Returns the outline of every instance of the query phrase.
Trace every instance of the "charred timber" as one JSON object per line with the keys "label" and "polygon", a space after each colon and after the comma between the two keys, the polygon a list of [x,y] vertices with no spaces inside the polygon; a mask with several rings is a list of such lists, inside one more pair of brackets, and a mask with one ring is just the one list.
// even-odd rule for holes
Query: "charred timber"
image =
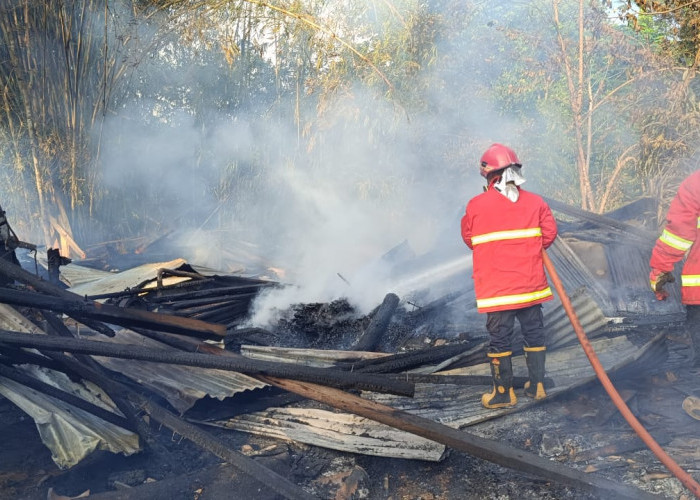
{"label": "charred timber", "polygon": [[208,323],[193,319],[176,317],[142,310],[121,308],[110,305],[52,296],[35,293],[0,288],[0,302],[7,304],[46,309],[82,319],[86,318],[99,321],[103,321],[125,327],[142,327],[204,338],[224,337],[226,330],[225,325],[219,325]]}
{"label": "charred timber", "polygon": [[248,294],[230,295],[218,295],[205,298],[182,301],[154,302],[157,304],[174,309],[191,310],[201,307],[210,306],[216,304],[247,303],[251,302],[257,295],[257,293],[246,293]]}
{"label": "charred timber", "polygon": [[399,303],[399,297],[393,293],[389,293],[385,297],[383,301],[370,321],[370,323],[355,345],[352,350],[363,351],[373,351],[378,345],[382,335],[384,334],[393,315]]}
{"label": "charred timber", "polygon": [[432,363],[443,361],[466,351],[470,349],[470,346],[461,344],[448,345],[432,347],[409,352],[396,354],[380,358],[365,360],[350,364],[350,368],[354,371],[360,371],[364,373],[378,373],[397,372]]}
{"label": "charred timber", "polygon": [[61,365],[54,360],[40,354],[19,348],[15,348],[5,345],[0,344],[0,363],[8,366],[24,364],[30,364],[58,371],[63,371]]}
{"label": "charred timber", "polygon": [[313,500],[315,497],[306,492],[302,488],[250,458],[229,448],[219,439],[176,416],[164,408],[136,394],[139,406],[154,419],[162,424],[225,461],[235,466],[240,470],[261,482],[265,487],[273,490],[290,500]]}
{"label": "charred timber", "polygon": [[204,313],[197,314],[192,316],[193,319],[215,323],[227,324],[236,318],[240,319],[246,316],[249,310],[249,304],[233,304],[233,305]]}
{"label": "charred timber", "polygon": [[145,282],[135,287],[129,288],[122,291],[90,295],[84,297],[89,300],[118,299],[127,298],[140,295],[150,295],[157,296],[165,292],[173,290],[179,290],[196,287],[200,287],[204,284],[208,283],[215,282],[214,278],[209,278],[205,280],[187,281],[166,285],[159,289],[151,288],[142,288],[145,284]]}
{"label": "charred timber", "polygon": [[[79,296],[41,279],[35,276],[18,266],[12,264],[4,259],[0,259],[0,275],[30,285],[35,289],[53,296],[59,297],[65,300],[72,300],[79,301],[83,299]],[[94,330],[107,336],[112,337],[115,335],[112,329],[105,325],[97,321],[74,318]]]}
{"label": "charred timber", "polygon": [[266,375],[310,382],[342,388],[355,388],[369,391],[386,393],[411,397],[414,393],[414,384],[405,381],[393,380],[385,376],[373,374],[350,373],[339,370],[299,366],[246,359],[242,357],[232,358],[224,358],[210,354],[174,352],[155,349],[147,349],[140,346],[112,344],[114,343],[70,338],[55,338],[0,330],[0,343],[22,347],[31,347],[43,350],[71,352],[77,354],[85,354],[191,366],[203,368],[213,368],[239,372],[249,375]]}
{"label": "charred timber", "polygon": [[[272,284],[254,284],[252,285],[245,285],[230,287],[221,287],[202,290],[182,292],[180,293],[171,293],[155,296],[148,296],[149,302],[168,302],[187,303],[190,301],[205,299],[209,298],[224,297],[238,298],[248,296],[255,296],[261,289],[272,286]],[[142,293],[147,290],[141,290]]]}
{"label": "charred timber", "polygon": [[[191,315],[213,311],[236,304],[240,304],[240,302],[236,300],[224,299],[217,299],[217,300],[195,306],[184,307],[180,307],[180,304],[170,304],[166,307],[172,308],[173,312],[182,315],[190,316]],[[246,307],[249,301],[245,301],[245,305]]]}

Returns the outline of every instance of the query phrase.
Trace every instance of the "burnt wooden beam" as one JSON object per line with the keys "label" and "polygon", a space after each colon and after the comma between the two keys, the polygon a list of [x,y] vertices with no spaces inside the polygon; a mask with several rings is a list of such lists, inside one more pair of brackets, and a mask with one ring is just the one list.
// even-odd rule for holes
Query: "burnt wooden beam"
{"label": "burnt wooden beam", "polygon": [[390,355],[385,357],[358,361],[354,363],[343,363],[339,365],[356,371],[360,371],[364,373],[375,373],[396,372],[410,369],[419,366],[433,363],[445,360],[469,350],[472,346],[461,344],[450,344],[448,345],[438,346]]}
{"label": "burnt wooden beam", "polygon": [[152,312],[135,309],[122,308],[106,304],[78,299],[44,295],[44,294],[0,288],[0,302],[7,304],[44,309],[66,314],[72,317],[87,318],[127,327],[141,327],[206,338],[225,336],[227,326],[205,322],[195,319],[178,317]]}
{"label": "burnt wooden beam", "polygon": [[[580,462],[598,459],[600,457],[606,457],[612,455],[620,455],[624,453],[646,449],[646,444],[636,435],[632,435],[615,441],[604,446],[590,449],[576,453],[572,460],[575,462]],[[663,430],[654,439],[661,445],[668,444],[671,440],[671,436]]]}
{"label": "burnt wooden beam", "polygon": [[[201,304],[196,306],[180,307],[181,304],[167,304],[166,307],[172,310],[175,314],[188,316],[208,312],[215,311],[221,308],[228,307],[239,304],[240,302],[236,300],[224,299],[218,299],[215,301],[211,301],[205,304]],[[245,306],[247,307],[247,300]]]}
{"label": "burnt wooden beam", "polygon": [[195,319],[222,324],[227,324],[233,320],[240,320],[247,316],[250,306],[237,304],[230,307],[218,309],[219,310],[193,315],[192,318]]}
{"label": "burnt wooden beam", "polygon": [[413,396],[415,384],[400,380],[394,380],[382,375],[353,373],[333,369],[298,366],[289,364],[252,360],[243,357],[225,358],[209,354],[174,352],[99,341],[28,334],[0,330],[0,343],[21,347],[30,347],[44,350],[103,356],[208,368],[215,368],[252,375],[267,375],[306,381],[343,388],[354,388],[371,391],[407,396]]}
{"label": "burnt wooden beam", "polygon": [[[4,259],[0,259],[0,275],[1,275],[28,285],[41,292],[68,300],[83,300],[80,296],[52,284],[35,276],[18,266],[12,264]],[[107,336],[111,337],[115,336],[113,330],[107,326],[97,321],[83,319],[81,320],[74,318],[94,330]]]}
{"label": "burnt wooden beam", "polygon": [[165,285],[159,289],[151,288],[142,288],[149,280],[131,288],[126,289],[122,291],[90,295],[84,296],[88,300],[115,299],[132,297],[138,295],[148,295],[150,299],[158,296],[162,293],[177,290],[187,289],[201,286],[206,283],[214,282],[215,278],[209,278],[205,280],[197,280],[180,282],[169,285]]}
{"label": "burnt wooden beam", "polygon": [[393,293],[389,293],[385,297],[382,303],[373,316],[367,328],[353,347],[352,350],[361,351],[373,351],[379,343],[381,337],[385,332],[392,317],[399,303],[399,297]]}
{"label": "burnt wooden beam", "polygon": [[164,408],[137,394],[133,395],[139,406],[154,419],[199,446],[207,450],[228,463],[232,464],[245,473],[259,480],[265,487],[270,488],[291,500],[311,500],[316,498],[297,485],[252,459],[231,449],[218,438],[181,419]]}
{"label": "burnt wooden beam", "polygon": [[[151,302],[175,302],[178,304],[190,304],[197,305],[199,301],[213,300],[220,297],[232,299],[235,298],[244,298],[256,296],[261,289],[271,286],[270,284],[255,284],[251,285],[245,285],[230,287],[221,287],[202,290],[163,294],[161,295],[152,294],[146,298]],[[142,293],[149,290],[141,290]]]}
{"label": "burnt wooden beam", "polygon": [[52,359],[32,351],[26,350],[19,348],[15,348],[5,345],[0,344],[0,363],[8,366],[24,364],[30,364],[62,372],[61,365]]}

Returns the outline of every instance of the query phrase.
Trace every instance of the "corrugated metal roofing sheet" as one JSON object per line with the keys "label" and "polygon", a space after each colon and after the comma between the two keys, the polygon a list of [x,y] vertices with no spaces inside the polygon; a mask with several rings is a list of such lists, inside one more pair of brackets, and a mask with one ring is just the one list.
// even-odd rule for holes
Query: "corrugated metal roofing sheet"
{"label": "corrugated metal roofing sheet", "polygon": [[[13,381],[0,376],[0,393],[19,407],[34,420],[43,443],[49,448],[54,462],[63,469],[73,466],[97,449],[130,455],[140,450],[139,439],[137,434],[105,421],[81,409]],[[92,386],[101,395],[98,397],[83,386],[72,382],[63,374],[35,367],[30,367],[23,370],[47,383],[78,396],[94,404],[115,411],[103,402],[110,401],[107,395]],[[37,371],[43,371],[43,376],[38,376]]]}
{"label": "corrugated metal roofing sheet", "polygon": [[[76,464],[95,449],[102,449],[129,455],[139,450],[138,436],[130,431],[120,428],[71,405],[0,376],[0,393],[25,411],[35,422],[43,442],[50,450],[54,461],[60,468],[67,468]],[[108,396],[92,384],[84,385],[72,382],[64,374],[47,369],[31,366],[17,367],[27,374],[113,412],[115,410],[106,403],[111,401]],[[43,334],[39,328],[13,308],[4,304],[0,304],[0,326],[9,330],[24,332],[28,334]]]}
{"label": "corrugated metal roofing sheet", "polygon": [[[96,360],[105,367],[119,373],[158,393],[168,400],[174,408],[183,413],[193,406],[196,401],[206,396],[221,400],[243,391],[266,387],[264,383],[245,375],[231,371],[193,367],[179,365],[94,356]],[[111,342],[142,346],[146,348],[177,351],[176,349],[128,330],[124,329],[116,332],[115,337],[101,340]]]}
{"label": "corrugated metal roofing sheet", "polygon": [[[158,270],[162,268],[169,269],[177,269],[187,263],[184,259],[176,259],[166,262],[152,263],[146,264],[127,270],[117,273],[108,273],[105,275],[103,271],[91,270],[83,271],[86,277],[93,272],[96,279],[84,282],[76,286],[69,288],[70,291],[81,296],[120,292],[140,285],[147,281],[156,279]],[[189,279],[180,277],[169,277],[164,283],[175,283]],[[64,268],[61,268],[61,274],[64,274]]]}

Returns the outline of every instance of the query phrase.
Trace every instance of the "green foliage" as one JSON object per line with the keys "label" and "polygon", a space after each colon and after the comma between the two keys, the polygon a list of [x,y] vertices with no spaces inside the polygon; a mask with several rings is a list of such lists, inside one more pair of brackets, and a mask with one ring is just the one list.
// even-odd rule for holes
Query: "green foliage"
{"label": "green foliage", "polygon": [[[529,185],[548,195],[605,211],[645,193],[664,197],[700,142],[696,72],[698,6],[674,2],[635,2],[639,9],[622,11],[618,20],[599,2],[583,1],[583,54],[579,53],[578,3],[548,0],[476,2],[448,0],[389,2],[214,0],[122,0],[108,3],[86,0],[57,5],[36,0],[13,0],[2,7],[0,62],[2,155],[6,179],[24,187],[21,204],[40,204],[37,220],[44,220],[63,202],[71,222],[85,231],[78,239],[98,239],[105,235],[86,229],[96,213],[111,239],[145,233],[173,224],[168,218],[177,208],[188,207],[178,224],[230,226],[257,218],[255,202],[264,197],[281,210],[292,196],[288,179],[298,176],[331,189],[342,185],[344,201],[380,205],[389,198],[408,206],[415,185],[433,186],[423,194],[441,210],[450,210],[456,192],[475,176],[478,155],[489,142],[507,141],[525,161]],[[179,145],[183,154],[161,164],[147,155],[165,156]],[[287,229],[266,212],[263,219],[280,235]],[[109,177],[124,169],[121,184]],[[171,189],[179,177],[185,189]]]}

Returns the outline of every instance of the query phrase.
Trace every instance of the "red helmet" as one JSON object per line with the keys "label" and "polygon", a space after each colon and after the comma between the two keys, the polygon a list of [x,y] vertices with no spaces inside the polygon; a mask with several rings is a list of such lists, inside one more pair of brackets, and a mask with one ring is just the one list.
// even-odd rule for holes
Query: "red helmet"
{"label": "red helmet", "polygon": [[491,145],[481,157],[480,166],[480,172],[483,177],[487,177],[490,173],[499,171],[511,166],[521,167],[522,166],[514,151],[506,146],[496,143]]}

